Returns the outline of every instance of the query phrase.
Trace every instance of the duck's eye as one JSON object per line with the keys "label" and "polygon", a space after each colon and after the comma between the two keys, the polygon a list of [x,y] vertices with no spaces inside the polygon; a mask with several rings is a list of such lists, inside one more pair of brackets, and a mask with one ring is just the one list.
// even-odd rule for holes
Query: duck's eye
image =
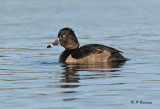
{"label": "duck's eye", "polygon": [[66,35],[63,35],[63,37],[66,37]]}

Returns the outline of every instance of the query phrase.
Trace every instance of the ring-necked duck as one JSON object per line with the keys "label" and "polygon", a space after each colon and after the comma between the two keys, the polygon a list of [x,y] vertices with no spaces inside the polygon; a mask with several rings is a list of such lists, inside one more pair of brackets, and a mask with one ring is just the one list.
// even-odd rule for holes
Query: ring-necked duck
{"label": "ring-necked duck", "polygon": [[115,49],[104,45],[98,44],[89,44],[79,47],[79,43],[75,34],[73,30],[69,28],[64,28],[59,31],[57,39],[51,44],[47,46],[47,48],[51,48],[51,47],[59,45],[59,44],[65,48],[65,49],[61,54],[59,58],[59,62],[74,63],[90,63],[103,62],[120,61],[126,61],[127,59],[123,57],[120,53],[123,53],[120,51]]}

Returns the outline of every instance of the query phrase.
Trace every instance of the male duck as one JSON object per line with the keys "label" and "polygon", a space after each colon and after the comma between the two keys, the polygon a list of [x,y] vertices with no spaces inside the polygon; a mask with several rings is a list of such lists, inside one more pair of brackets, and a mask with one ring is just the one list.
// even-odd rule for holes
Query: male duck
{"label": "male duck", "polygon": [[120,53],[122,52],[120,51],[115,49],[104,45],[98,44],[89,44],[82,46],[79,49],[79,43],[73,30],[69,28],[64,28],[59,31],[57,39],[51,44],[46,47],[49,48],[50,48],[54,46],[59,45],[59,44],[65,48],[65,49],[61,54],[59,58],[59,62],[72,63],[83,63],[81,64],[88,63],[107,62],[118,61],[126,61],[127,59],[123,57]]}

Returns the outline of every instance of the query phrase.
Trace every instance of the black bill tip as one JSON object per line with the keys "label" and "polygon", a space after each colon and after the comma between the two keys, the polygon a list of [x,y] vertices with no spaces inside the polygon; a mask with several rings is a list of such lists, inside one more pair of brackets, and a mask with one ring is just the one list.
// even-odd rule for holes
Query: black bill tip
{"label": "black bill tip", "polygon": [[51,45],[48,45],[47,48],[51,48]]}

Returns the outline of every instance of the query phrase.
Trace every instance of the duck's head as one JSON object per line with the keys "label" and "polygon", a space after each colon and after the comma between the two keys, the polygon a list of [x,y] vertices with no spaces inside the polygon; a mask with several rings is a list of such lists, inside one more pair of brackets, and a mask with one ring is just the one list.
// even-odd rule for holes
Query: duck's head
{"label": "duck's head", "polygon": [[48,48],[52,48],[50,47],[56,46],[60,44],[62,46],[66,49],[69,50],[73,50],[79,48],[79,43],[73,30],[69,28],[64,28],[59,31],[57,39],[52,43],[51,44],[46,47]]}

